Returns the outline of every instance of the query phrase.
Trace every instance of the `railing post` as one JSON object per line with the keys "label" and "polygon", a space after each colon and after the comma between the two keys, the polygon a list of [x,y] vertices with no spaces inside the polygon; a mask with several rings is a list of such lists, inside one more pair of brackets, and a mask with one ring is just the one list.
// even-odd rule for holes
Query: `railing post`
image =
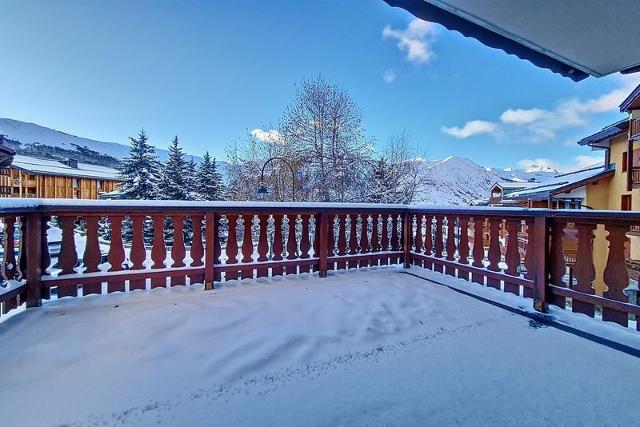
{"label": "railing post", "polygon": [[215,246],[218,242],[215,242],[215,231],[216,217],[215,213],[207,213],[205,217],[206,224],[205,227],[205,275],[204,280],[205,290],[210,290],[214,288],[214,266],[215,262],[214,257]]}
{"label": "railing post", "polygon": [[328,258],[328,214],[324,211],[319,213],[319,226],[317,231],[319,234],[319,276],[322,278],[327,277],[328,261],[327,256]]}
{"label": "railing post", "polygon": [[23,241],[26,260],[26,278],[27,282],[26,297],[26,304],[27,308],[36,307],[41,306],[42,300],[41,278],[42,270],[42,249],[43,229],[42,225],[43,219],[43,215],[37,211],[26,215],[26,231],[27,237]]}
{"label": "railing post", "polygon": [[545,313],[548,312],[548,305],[546,293],[547,283],[549,268],[549,231],[548,218],[545,216],[536,216],[534,220],[534,228],[533,232],[535,235],[533,251],[533,255],[535,259],[535,268],[534,279],[535,283],[534,294],[534,310]]}
{"label": "railing post", "polygon": [[410,257],[411,245],[411,237],[412,217],[411,213],[408,212],[403,214],[402,228],[403,228],[402,240],[403,250],[404,251],[403,260],[404,268],[410,268],[411,261]]}

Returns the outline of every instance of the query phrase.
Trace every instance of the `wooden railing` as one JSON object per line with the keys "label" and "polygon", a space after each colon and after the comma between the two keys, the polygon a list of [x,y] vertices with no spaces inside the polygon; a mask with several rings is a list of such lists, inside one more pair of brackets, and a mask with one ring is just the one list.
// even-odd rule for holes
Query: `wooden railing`
{"label": "wooden railing", "polygon": [[640,187],[640,167],[633,167],[631,170],[631,178],[632,184],[634,188]]}
{"label": "wooden railing", "polygon": [[[640,213],[627,212],[489,208],[438,208],[400,205],[338,204],[300,204],[163,202],[109,202],[5,199],[0,202],[2,231],[2,275],[9,287],[0,288],[1,313],[5,314],[19,306],[36,307],[45,299],[129,291],[204,283],[206,290],[223,281],[312,273],[325,277],[329,271],[401,264],[408,268],[413,265],[533,300],[536,309],[545,312],[549,304],[627,326],[640,311],[640,306],[630,303],[625,289],[630,285],[624,259],[629,246],[627,233],[640,223]],[[595,266],[594,252],[605,253],[605,266],[599,286]],[[593,249],[604,244],[604,252]]]}
{"label": "wooden railing", "polygon": [[630,122],[630,135],[632,138],[640,136],[640,118],[635,118],[637,119],[631,119]]}

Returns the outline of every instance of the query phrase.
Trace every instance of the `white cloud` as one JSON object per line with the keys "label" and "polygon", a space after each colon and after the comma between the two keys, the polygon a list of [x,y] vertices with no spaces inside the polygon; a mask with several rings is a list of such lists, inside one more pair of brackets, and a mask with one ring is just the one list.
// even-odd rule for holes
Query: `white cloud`
{"label": "white cloud", "polygon": [[471,136],[479,135],[484,134],[491,134],[496,132],[497,128],[496,124],[491,122],[480,120],[474,120],[467,122],[464,126],[460,127],[455,126],[453,127],[441,127],[442,132],[459,139],[467,138]]}
{"label": "white cloud", "polygon": [[547,112],[544,110],[536,108],[531,109],[508,109],[501,114],[500,119],[503,123],[518,124],[525,124],[534,122],[540,120]]}
{"label": "white cloud", "polygon": [[258,128],[251,130],[250,134],[258,140],[262,142],[268,142],[277,143],[282,141],[282,136],[277,130],[273,129],[265,130]]}
{"label": "white cloud", "polygon": [[429,63],[435,56],[431,46],[437,34],[437,30],[435,24],[418,19],[412,19],[409,23],[406,29],[394,29],[387,25],[383,30],[382,35],[384,40],[391,39],[397,40],[397,46],[402,51],[406,51],[406,59],[417,64]]}
{"label": "white cloud", "polygon": [[[602,95],[594,98],[583,100],[576,98],[562,99],[557,101],[553,107],[548,109],[538,108],[508,108],[499,116],[500,124],[496,122],[494,132],[482,132],[466,135],[469,136],[482,133],[490,133],[497,137],[508,137],[513,141],[537,142],[541,141],[554,140],[560,131],[586,125],[591,117],[596,114],[612,112],[617,110],[619,105],[625,98],[640,82],[640,78],[632,75],[617,75],[611,78],[617,82],[617,87]],[[444,127],[443,132],[456,137],[461,137],[448,131],[459,129],[458,127],[448,128]],[[476,121],[467,122],[465,126]]]}
{"label": "white cloud", "polygon": [[388,83],[391,83],[395,81],[397,77],[396,73],[395,72],[393,69],[388,69],[384,72],[383,76],[383,80]]}

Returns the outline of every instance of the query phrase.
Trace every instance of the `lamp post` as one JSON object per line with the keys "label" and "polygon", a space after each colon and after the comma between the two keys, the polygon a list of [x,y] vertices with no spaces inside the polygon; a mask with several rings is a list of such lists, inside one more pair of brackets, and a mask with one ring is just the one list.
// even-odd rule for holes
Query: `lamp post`
{"label": "lamp post", "polygon": [[284,157],[272,157],[265,161],[261,169],[261,175],[260,184],[256,191],[257,196],[259,200],[264,200],[268,194],[268,189],[264,182],[264,172],[267,165],[273,161],[280,160],[287,165],[292,174],[292,201],[295,201],[295,174],[294,170],[292,166]]}

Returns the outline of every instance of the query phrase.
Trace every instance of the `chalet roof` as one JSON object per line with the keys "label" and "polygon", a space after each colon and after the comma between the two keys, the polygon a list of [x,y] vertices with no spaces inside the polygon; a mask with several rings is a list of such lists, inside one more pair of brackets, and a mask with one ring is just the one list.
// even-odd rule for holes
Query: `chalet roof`
{"label": "chalet roof", "polygon": [[599,165],[572,172],[558,175],[551,179],[534,187],[529,188],[509,194],[506,198],[517,200],[545,200],[552,196],[577,188],[594,181],[613,174],[616,171],[612,168],[606,169],[601,165]]}
{"label": "chalet roof", "polygon": [[74,168],[52,159],[44,159],[16,154],[11,166],[31,174],[46,175],[63,176],[81,178],[108,179],[109,180],[119,180],[119,171],[108,167],[79,162],[77,168]]}
{"label": "chalet roof", "polygon": [[389,5],[405,9],[420,19],[438,23],[451,30],[457,31],[467,37],[473,37],[485,45],[502,50],[576,81],[582,80],[590,75],[600,77],[617,72],[635,72],[640,66],[640,25],[640,10],[636,2],[627,0],[592,1],[576,0],[541,0],[535,1],[493,0],[489,1],[467,0],[385,0]]}
{"label": "chalet roof", "polygon": [[627,132],[629,125],[629,119],[624,119],[619,121],[605,127],[601,130],[578,141],[578,144],[583,146],[587,145],[592,146],[599,144],[603,142],[608,142],[608,140],[621,134]]}
{"label": "chalet roof", "polygon": [[621,112],[629,112],[633,108],[640,108],[640,83],[628,96],[619,106]]}
{"label": "chalet roof", "polygon": [[504,193],[507,194],[511,193],[515,191],[521,190],[541,185],[541,182],[535,181],[536,182],[526,181],[501,181],[496,183],[491,187],[497,186],[504,190]]}

